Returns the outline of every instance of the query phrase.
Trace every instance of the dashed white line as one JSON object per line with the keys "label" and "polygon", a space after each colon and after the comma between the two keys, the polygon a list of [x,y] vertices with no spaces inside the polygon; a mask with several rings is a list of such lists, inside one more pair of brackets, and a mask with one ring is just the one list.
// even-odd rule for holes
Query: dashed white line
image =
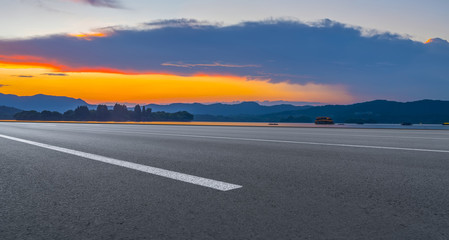
{"label": "dashed white line", "polygon": [[79,151],[55,146],[23,139],[0,134],[0,137],[11,140],[35,146],[60,152],[77,156],[84,158],[109,164],[143,172],[159,176],[184,182],[192,184],[210,188],[222,191],[228,191],[240,188],[243,186],[215,180],[205,178],[191,175],[168,170],[120,160],[103,156]]}

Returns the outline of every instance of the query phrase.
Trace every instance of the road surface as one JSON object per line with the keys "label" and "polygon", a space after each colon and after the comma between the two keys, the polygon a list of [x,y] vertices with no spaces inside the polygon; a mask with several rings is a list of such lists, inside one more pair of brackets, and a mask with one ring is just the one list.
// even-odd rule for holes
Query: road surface
{"label": "road surface", "polygon": [[353,129],[252,127],[139,125],[103,124],[34,123],[2,122],[0,126],[0,239],[449,239],[449,131],[438,130]]}

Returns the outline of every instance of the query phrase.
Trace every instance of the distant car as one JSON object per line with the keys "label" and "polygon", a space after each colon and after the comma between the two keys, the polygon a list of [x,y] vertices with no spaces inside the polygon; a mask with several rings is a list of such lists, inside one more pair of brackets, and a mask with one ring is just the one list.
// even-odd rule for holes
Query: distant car
{"label": "distant car", "polygon": [[270,123],[267,125],[274,125],[275,126],[280,124],[277,123]]}
{"label": "distant car", "polygon": [[317,117],[315,121],[315,124],[322,125],[333,125],[334,123],[333,119],[329,117]]}
{"label": "distant car", "polygon": [[441,125],[449,125],[449,122],[446,122]]}
{"label": "distant car", "polygon": [[400,124],[404,126],[409,126],[414,125],[412,123],[408,122],[404,122]]}

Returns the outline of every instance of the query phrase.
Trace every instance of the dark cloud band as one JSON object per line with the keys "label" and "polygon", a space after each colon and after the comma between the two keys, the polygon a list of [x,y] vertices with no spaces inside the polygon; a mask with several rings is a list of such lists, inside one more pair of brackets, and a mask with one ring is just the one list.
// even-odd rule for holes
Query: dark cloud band
{"label": "dark cloud band", "polygon": [[32,78],[35,76],[31,75],[10,75],[14,77],[25,78]]}
{"label": "dark cloud band", "polygon": [[167,20],[144,24],[140,28],[108,27],[106,37],[93,37],[84,39],[62,35],[58,35],[32,39],[0,41],[0,55],[24,55],[38,57],[60,65],[57,71],[70,71],[91,68],[103,69],[118,73],[169,73],[181,75],[193,75],[199,73],[245,76],[252,80],[261,79],[276,82],[288,81],[294,83],[339,84],[347,87],[361,99],[382,98],[405,100],[428,98],[448,99],[449,85],[449,42],[439,39],[426,44],[408,39],[400,35],[370,31],[370,35],[366,36],[361,28],[347,26],[327,19],[311,25],[293,21],[275,21],[249,22],[228,26],[224,26],[189,20]]}
{"label": "dark cloud band", "polygon": [[41,75],[52,76],[60,76],[61,77],[68,76],[68,74],[62,73],[45,73]]}

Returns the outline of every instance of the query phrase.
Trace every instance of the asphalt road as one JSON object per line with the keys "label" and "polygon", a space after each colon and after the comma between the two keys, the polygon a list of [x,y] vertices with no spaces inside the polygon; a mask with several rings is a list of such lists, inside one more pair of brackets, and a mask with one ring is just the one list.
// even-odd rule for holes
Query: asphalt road
{"label": "asphalt road", "polygon": [[[0,125],[0,239],[449,239],[449,131],[441,130],[346,129],[310,128],[242,127],[184,126],[100,124],[36,123],[2,123]],[[218,186],[232,186],[227,190],[213,187]]]}

